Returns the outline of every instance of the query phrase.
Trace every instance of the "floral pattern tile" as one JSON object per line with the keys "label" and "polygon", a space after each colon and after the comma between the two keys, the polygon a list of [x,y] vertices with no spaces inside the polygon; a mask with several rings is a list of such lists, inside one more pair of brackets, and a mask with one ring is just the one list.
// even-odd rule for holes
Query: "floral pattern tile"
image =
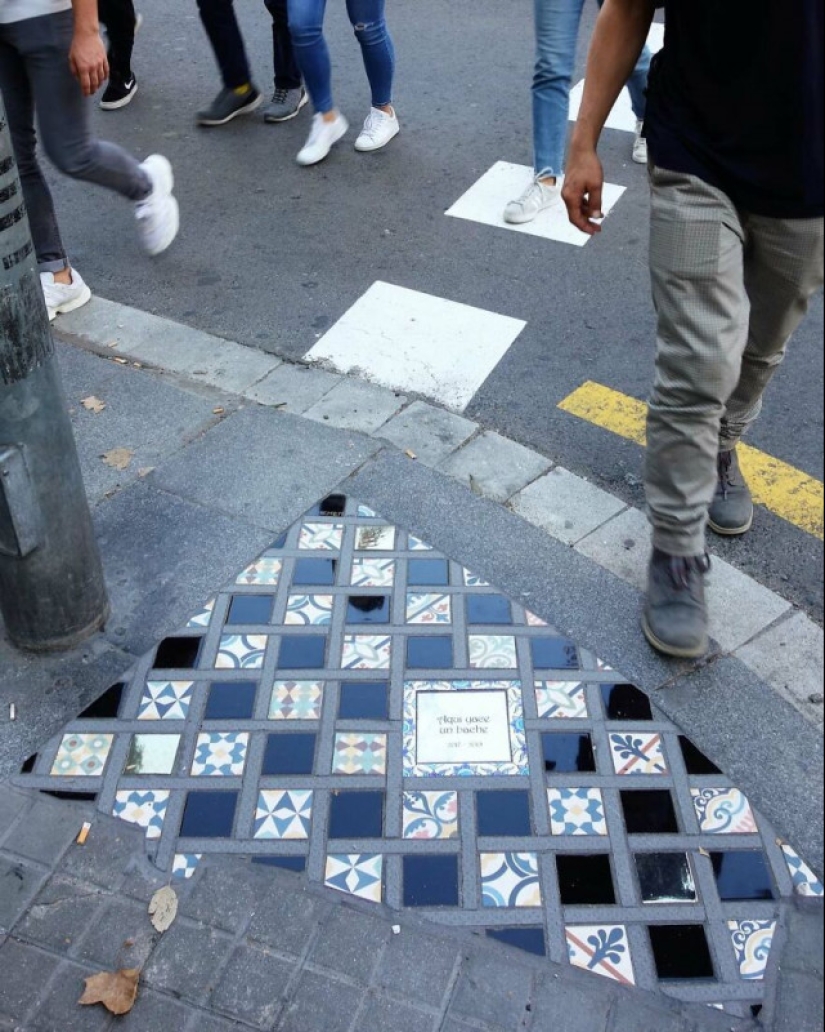
{"label": "floral pattern tile", "polygon": [[113,815],[127,822],[145,829],[147,840],[160,838],[170,796],[169,790],[124,790],[116,792]]}
{"label": "floral pattern tile", "polygon": [[387,736],[383,734],[349,733],[337,733],[335,739],[332,773],[352,775],[382,775],[386,774],[387,754]]}
{"label": "floral pattern tile", "polygon": [[102,774],[115,737],[111,734],[75,734],[63,735],[50,772],[53,776],[93,777]]}
{"label": "floral pattern tile", "polygon": [[253,828],[253,838],[258,839],[287,840],[308,840],[311,824],[313,794],[311,790],[277,790],[261,790],[259,793]]}
{"label": "floral pattern tile", "polygon": [[588,711],[585,687],[579,682],[551,681],[537,681],[535,685],[535,693],[539,719],[569,719],[578,720],[587,719]]}
{"label": "floral pattern tile", "polygon": [[202,858],[203,854],[199,854],[177,853],[173,859],[172,872],[173,878],[187,880],[193,876]]}
{"label": "floral pattern tile", "polygon": [[351,584],[356,587],[388,588],[394,586],[396,561],[392,559],[370,559],[354,558],[352,567]]}
{"label": "floral pattern tile", "polygon": [[600,788],[561,788],[548,790],[548,801],[550,809],[551,831],[553,835],[564,836],[604,836],[608,834],[603,797]]}
{"label": "floral pattern tile", "polygon": [[741,977],[748,981],[760,981],[764,979],[776,929],[776,921],[729,921],[728,925]]}
{"label": "floral pattern tile", "polygon": [[568,926],[565,930],[569,960],[572,965],[603,976],[628,986],[635,985],[635,979],[626,928],[620,925]]}
{"label": "floral pattern tile", "polygon": [[396,536],[396,528],[391,526],[371,526],[362,527],[357,530],[355,547],[357,551],[391,551],[395,548]]}
{"label": "floral pattern tile", "polygon": [[167,681],[151,681],[146,684],[139,706],[137,720],[187,720],[195,683],[189,681],[171,682]]}
{"label": "floral pattern tile", "polygon": [[432,547],[428,543],[411,534],[408,537],[408,547],[410,551],[431,551]]}
{"label": "floral pattern tile", "polygon": [[820,880],[813,871],[788,843],[784,843],[781,847],[786,860],[796,895],[812,898],[822,898],[825,894],[825,888]]}
{"label": "floral pattern tile", "polygon": [[218,653],[215,664],[216,669],[260,669],[263,665],[268,635],[224,635],[221,639]]}
{"label": "floral pattern tile", "polygon": [[190,619],[186,625],[186,629],[204,629],[209,627],[214,610],[215,600],[213,599],[205,604],[203,608]]}
{"label": "floral pattern tile", "polygon": [[391,654],[391,637],[384,635],[349,635],[344,637],[341,665],[342,669],[389,669]]}
{"label": "floral pattern tile", "polygon": [[614,733],[610,734],[610,746],[615,770],[618,775],[659,775],[668,773],[668,769],[664,754],[662,739],[659,734]]}
{"label": "floral pattern tile", "polygon": [[303,550],[330,551],[340,551],[342,546],[344,529],[342,524],[316,523],[307,523],[302,526],[299,539],[299,548]]}
{"label": "floral pattern tile", "polygon": [[479,575],[464,567],[462,573],[464,585],[467,587],[490,587],[490,584]]}
{"label": "floral pattern tile", "polygon": [[458,793],[451,791],[423,791],[419,792],[405,792],[403,798],[403,839],[440,840],[449,840],[458,838]]}
{"label": "floral pattern tile", "polygon": [[747,834],[756,833],[757,829],[756,821],[749,802],[742,792],[734,788],[714,789],[692,789],[691,793],[700,829],[703,833],[718,834]]}
{"label": "floral pattern tile", "polygon": [[236,585],[263,585],[272,587],[276,586],[279,582],[283,567],[283,559],[264,556],[251,564],[236,578]]}
{"label": "floral pattern tile", "polygon": [[476,669],[515,669],[518,667],[515,637],[507,635],[469,635],[469,647],[470,667]]}
{"label": "floral pattern tile", "polygon": [[506,908],[518,908],[541,907],[542,901],[537,854],[530,852],[521,853],[481,853],[481,881],[483,905],[487,907]]}
{"label": "floral pattern tile", "polygon": [[376,903],[381,903],[383,895],[383,856],[379,854],[359,854],[353,855],[331,854],[327,857],[325,873],[325,886]]}
{"label": "floral pattern tile", "polygon": [[407,595],[406,620],[408,624],[432,624],[449,625],[452,621],[451,596],[443,594],[411,593]]}
{"label": "floral pattern tile", "polygon": [[334,601],[334,595],[289,595],[286,615],[284,621],[285,625],[303,625],[322,626],[331,624]]}
{"label": "floral pattern tile", "polygon": [[192,776],[242,776],[244,769],[249,739],[249,734],[245,732],[209,732],[198,735],[191,771]]}
{"label": "floral pattern tile", "polygon": [[294,681],[278,680],[273,686],[268,714],[270,720],[320,720],[323,701],[324,686],[322,681]]}

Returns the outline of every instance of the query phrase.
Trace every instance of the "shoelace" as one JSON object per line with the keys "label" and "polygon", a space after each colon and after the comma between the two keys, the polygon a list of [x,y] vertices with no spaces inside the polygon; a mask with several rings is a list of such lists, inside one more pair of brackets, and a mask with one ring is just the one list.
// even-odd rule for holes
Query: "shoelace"
{"label": "shoelace", "polygon": [[711,570],[711,558],[706,552],[703,556],[687,557],[670,556],[668,570],[673,586],[680,590],[689,590],[692,586],[693,574],[705,575]]}
{"label": "shoelace", "polygon": [[736,486],[732,477],[733,458],[731,452],[720,452],[718,458],[717,469],[723,497],[727,496],[728,489]]}
{"label": "shoelace", "polygon": [[363,128],[362,134],[372,139],[375,137],[383,119],[376,111],[370,111]]}
{"label": "shoelace", "polygon": [[284,104],[288,97],[288,89],[279,88],[275,90],[273,97],[273,104]]}

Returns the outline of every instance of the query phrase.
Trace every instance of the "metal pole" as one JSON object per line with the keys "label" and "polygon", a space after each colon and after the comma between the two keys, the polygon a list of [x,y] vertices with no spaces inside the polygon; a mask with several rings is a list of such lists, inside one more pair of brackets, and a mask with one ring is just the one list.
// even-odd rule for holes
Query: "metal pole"
{"label": "metal pole", "polygon": [[101,627],[108,616],[109,605],[69,417],[60,379],[4,106],[0,96],[0,607],[10,641],[19,647],[35,651],[57,651],[74,647]]}

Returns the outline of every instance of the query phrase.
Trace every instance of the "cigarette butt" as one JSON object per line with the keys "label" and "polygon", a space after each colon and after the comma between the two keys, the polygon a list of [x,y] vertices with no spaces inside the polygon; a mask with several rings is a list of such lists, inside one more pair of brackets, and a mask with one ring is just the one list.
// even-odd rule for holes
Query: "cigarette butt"
{"label": "cigarette butt", "polygon": [[75,842],[79,845],[83,845],[85,844],[91,829],[91,824],[88,822],[84,822]]}
{"label": "cigarette butt", "polygon": [[405,450],[405,455],[409,458],[414,460],[417,459],[417,455],[412,450],[408,449]]}
{"label": "cigarette butt", "polygon": [[16,705],[13,701],[9,705],[9,717],[10,721],[16,721]]}

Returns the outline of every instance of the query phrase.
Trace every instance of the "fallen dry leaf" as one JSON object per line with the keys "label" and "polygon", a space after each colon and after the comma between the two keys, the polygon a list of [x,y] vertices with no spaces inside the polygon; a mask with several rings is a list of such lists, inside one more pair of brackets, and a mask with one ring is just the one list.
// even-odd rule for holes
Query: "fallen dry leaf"
{"label": "fallen dry leaf", "polygon": [[134,454],[132,450],[125,448],[117,448],[104,453],[101,457],[105,464],[117,470],[122,471],[126,470],[130,464]]}
{"label": "fallen dry leaf", "polygon": [[85,979],[85,990],[78,1003],[85,1006],[101,1003],[113,1014],[122,1015],[130,1012],[134,1004],[137,995],[139,975],[139,969],[122,969],[116,972],[102,972]]}
{"label": "fallen dry leaf", "polygon": [[81,403],[86,410],[98,415],[103,412],[107,406],[105,402],[94,396],[90,396],[81,400]]}
{"label": "fallen dry leaf", "polygon": [[165,886],[155,892],[150,901],[148,911],[153,927],[161,933],[166,931],[175,920],[178,909],[178,896],[170,886]]}
{"label": "fallen dry leaf", "polygon": [[155,467],[145,467],[138,470],[138,475],[140,478],[144,478],[150,475],[154,471]]}
{"label": "fallen dry leaf", "polygon": [[710,852],[706,849],[702,847],[699,850],[699,854],[707,858],[710,858]]}

